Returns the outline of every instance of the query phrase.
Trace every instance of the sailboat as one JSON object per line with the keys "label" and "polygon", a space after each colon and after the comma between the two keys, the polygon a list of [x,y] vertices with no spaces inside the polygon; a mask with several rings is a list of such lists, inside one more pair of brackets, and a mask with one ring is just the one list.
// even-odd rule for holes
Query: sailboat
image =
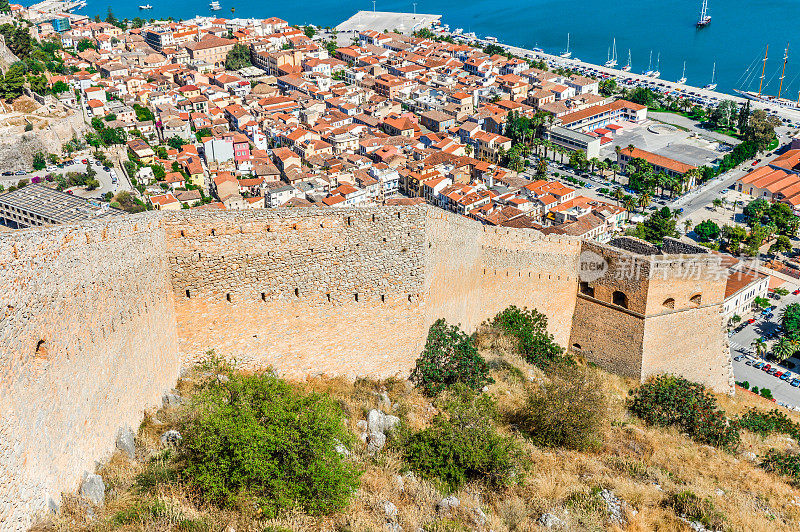
{"label": "sailboat", "polygon": [[607,60],[604,65],[605,67],[612,68],[616,67],[618,63],[617,58],[616,43],[615,38],[613,40],[611,56],[609,58],[607,53]]}
{"label": "sailboat", "polygon": [[560,54],[560,57],[567,59],[570,58],[572,54],[569,50],[570,39],[570,35],[568,32],[567,39],[567,47],[565,51]]}
{"label": "sailboat", "polygon": [[630,72],[631,68],[631,52],[629,48],[628,56],[628,60],[626,65],[622,67],[622,70],[626,72]]}
{"label": "sailboat", "polygon": [[797,101],[790,100],[785,98],[781,98],[782,88],[786,65],[788,61],[788,42],[784,56],[784,62],[781,78],[781,84],[778,93],[778,97],[761,93],[763,92],[765,69],[767,59],[768,45],[766,49],[763,60],[759,89],[757,93],[753,91],[736,90],[737,93],[748,99],[764,103],[776,105],[792,109],[800,109],[800,93]]}
{"label": "sailboat", "polygon": [[644,72],[645,77],[646,76],[651,76],[653,72],[652,69],[652,50],[651,50],[649,55],[648,70]]}
{"label": "sailboat", "polygon": [[686,62],[684,60],[683,67],[683,72],[681,78],[676,82],[680,84],[685,84],[687,80],[687,79],[685,76],[685,66]]}
{"label": "sailboat", "polygon": [[712,79],[710,84],[704,86],[703,88],[707,90],[714,90],[718,87],[714,80],[715,78],[715,63],[714,61],[712,72]]}
{"label": "sailboat", "polygon": [[702,28],[710,24],[711,17],[708,13],[708,0],[703,0],[702,3],[699,17],[695,27]]}
{"label": "sailboat", "polygon": [[661,74],[660,71],[660,53],[659,51],[657,58],[657,63],[656,70],[652,71],[650,75],[654,78],[659,78]]}

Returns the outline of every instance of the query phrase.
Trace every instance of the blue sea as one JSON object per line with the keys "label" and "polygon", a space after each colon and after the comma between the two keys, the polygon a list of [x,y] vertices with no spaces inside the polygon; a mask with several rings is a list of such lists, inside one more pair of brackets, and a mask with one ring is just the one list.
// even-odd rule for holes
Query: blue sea
{"label": "blue sea", "polygon": [[[442,23],[482,36],[491,35],[506,43],[558,53],[565,49],[569,32],[572,57],[600,64],[605,62],[612,39],[616,38],[619,65],[626,64],[630,49],[633,73],[647,71],[651,51],[653,70],[660,54],[659,68],[663,79],[675,80],[680,78],[685,60],[687,84],[700,86],[710,83],[715,63],[718,90],[728,92],[738,88],[757,89],[764,49],[769,44],[769,58],[765,75],[766,93],[777,93],[784,49],[789,41],[795,40],[794,52],[790,43],[783,93],[784,97],[797,98],[800,87],[800,37],[800,3],[796,0],[709,0],[710,25],[699,30],[694,26],[699,14],[701,0],[618,0],[614,2],[591,1],[521,0],[506,2],[491,0],[419,0],[416,5],[417,13],[443,14]],[[220,0],[222,11],[210,12],[207,0],[138,0],[153,5],[152,10],[140,11],[137,2],[117,0],[88,0],[89,5],[79,13],[105,16],[109,6],[118,18],[165,18],[186,19],[198,15],[216,15],[230,18],[233,7],[237,17],[280,17],[295,25],[310,23],[322,26],[334,26],[360,10],[373,9],[371,0],[355,2],[336,0],[257,2],[238,0]],[[377,11],[413,12],[414,6],[410,0],[377,0]]]}

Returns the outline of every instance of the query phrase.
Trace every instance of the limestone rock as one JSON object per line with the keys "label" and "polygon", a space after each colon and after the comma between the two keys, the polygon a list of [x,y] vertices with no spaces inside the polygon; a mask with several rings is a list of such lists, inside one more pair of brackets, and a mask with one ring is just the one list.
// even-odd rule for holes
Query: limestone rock
{"label": "limestone rock", "polygon": [[131,460],[135,458],[135,436],[133,430],[128,426],[119,428],[116,440],[116,448],[124,452]]}
{"label": "limestone rock", "polygon": [[372,432],[367,435],[367,447],[368,451],[374,453],[379,451],[385,446],[386,438],[385,434],[378,432]]}
{"label": "limestone rock", "polygon": [[98,506],[102,506],[104,504],[105,494],[105,485],[100,475],[94,474],[87,474],[83,481],[80,488],[80,493],[81,497]]}
{"label": "limestone rock", "polygon": [[182,402],[182,397],[177,393],[170,392],[164,395],[162,399],[163,406],[166,408],[179,406]]}
{"label": "limestone rock", "polygon": [[544,513],[538,520],[538,524],[546,528],[560,528],[565,525],[564,521],[555,515],[551,513]]}
{"label": "limestone rock", "polygon": [[376,432],[385,434],[388,431],[392,430],[401,420],[396,416],[385,414],[377,409],[373,409],[368,413],[367,420],[367,428],[368,432]]}
{"label": "limestone rock", "polygon": [[335,451],[344,457],[348,457],[350,456],[350,452],[348,448],[343,444],[338,442],[335,446]]}
{"label": "limestone rock", "polygon": [[475,525],[479,527],[483,527],[487,522],[487,517],[480,507],[475,507],[472,512],[472,519]]}
{"label": "limestone rock", "polygon": [[163,433],[161,437],[161,441],[164,446],[174,447],[178,445],[182,441],[182,437],[179,431],[172,429]]}
{"label": "limestone rock", "polygon": [[461,503],[457,497],[451,495],[441,500],[437,505],[437,510],[441,513],[447,513],[451,510],[458,507]]}
{"label": "limestone rock", "polygon": [[392,521],[396,520],[398,513],[398,509],[391,501],[385,500],[380,502],[380,507],[384,515],[387,520]]}

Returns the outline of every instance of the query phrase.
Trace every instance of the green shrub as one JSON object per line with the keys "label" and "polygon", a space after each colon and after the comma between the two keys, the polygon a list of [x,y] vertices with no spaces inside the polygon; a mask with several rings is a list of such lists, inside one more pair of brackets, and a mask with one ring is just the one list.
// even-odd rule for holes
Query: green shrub
{"label": "green shrub", "polygon": [[487,395],[474,395],[464,387],[459,387],[455,397],[448,400],[443,406],[443,412],[437,415],[427,429],[402,436],[400,444],[405,461],[411,469],[427,479],[440,482],[446,489],[454,490],[468,481],[481,481],[492,487],[504,486],[522,477],[521,452],[513,439],[498,434],[493,424],[497,408]]}
{"label": "green shrub", "polygon": [[795,484],[800,484],[800,455],[775,449],[770,449],[761,461],[760,466],[768,472],[772,472],[789,477]]}
{"label": "green shrub", "polygon": [[753,386],[751,390],[750,391],[755,394],[759,394],[759,388],[757,386]]}
{"label": "green shrub", "polygon": [[577,366],[572,368],[560,368],[551,375],[549,381],[538,387],[530,387],[526,404],[513,415],[515,424],[538,446],[557,447],[579,450],[584,450],[597,444],[600,438],[600,430],[607,413],[606,399],[598,381],[586,370]]}
{"label": "green shrub", "polygon": [[563,349],[554,342],[552,335],[547,332],[547,317],[543,314],[534,309],[530,310],[526,308],[521,309],[512,305],[496,315],[490,324],[506,334],[516,339],[520,352],[527,362],[544,368],[555,362],[561,362],[569,360],[563,356]]}
{"label": "green shrub", "polygon": [[666,504],[669,507],[679,516],[684,516],[693,521],[698,521],[705,527],[715,530],[721,530],[724,526],[724,515],[715,509],[713,503],[710,499],[702,499],[688,489],[680,492],[673,494],[667,499]]}
{"label": "green shrub", "polygon": [[136,476],[135,481],[135,487],[140,492],[154,492],[157,487],[164,484],[174,483],[177,479],[177,474],[170,462],[171,451],[167,450],[162,453],[151,458],[141,473]]}
{"label": "green shrub", "polygon": [[738,446],[739,438],[738,424],[729,422],[724,412],[718,409],[716,399],[704,386],[673,375],[660,375],[649,379],[636,390],[630,392],[632,396],[628,405],[630,410],[649,424],[664,426],[676,426],[690,435],[694,440],[731,450]]}
{"label": "green shrub", "polygon": [[748,388],[749,390],[749,382],[747,381],[743,381],[741,382],[736,382],[736,386],[737,385],[747,390]]}
{"label": "green shrub", "polygon": [[765,398],[768,399],[772,399],[773,397],[770,389],[762,388],[760,391],[760,395]]}
{"label": "green shrub", "polygon": [[464,333],[458,326],[451,326],[443,319],[439,319],[430,327],[425,347],[411,374],[411,381],[428,396],[434,396],[456,383],[460,383],[472,389],[479,389],[494,381],[489,377],[487,363],[479,354],[473,337]]}
{"label": "green shrub", "polygon": [[359,472],[336,451],[337,443],[350,443],[353,437],[344,425],[341,410],[327,395],[313,393],[307,394],[271,374],[251,375],[229,372],[227,382],[213,379],[203,385],[192,401],[194,413],[181,430],[184,437],[180,458],[184,465],[181,476],[188,484],[195,487],[205,500],[224,507],[259,508],[264,516],[273,518],[280,509],[298,507],[311,514],[322,514],[343,508],[359,485]]}
{"label": "green shrub", "polygon": [[800,424],[794,422],[784,413],[776,409],[766,412],[755,409],[751,409],[744,414],[739,418],[738,422],[741,427],[765,437],[773,433],[782,433],[800,440]]}

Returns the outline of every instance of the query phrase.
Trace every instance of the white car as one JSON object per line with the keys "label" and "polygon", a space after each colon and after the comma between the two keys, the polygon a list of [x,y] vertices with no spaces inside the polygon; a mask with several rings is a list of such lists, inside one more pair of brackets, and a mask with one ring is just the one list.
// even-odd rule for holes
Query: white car
{"label": "white car", "polygon": [[58,169],[56,166],[52,165],[46,167],[46,171],[49,172],[54,172],[58,170]]}

